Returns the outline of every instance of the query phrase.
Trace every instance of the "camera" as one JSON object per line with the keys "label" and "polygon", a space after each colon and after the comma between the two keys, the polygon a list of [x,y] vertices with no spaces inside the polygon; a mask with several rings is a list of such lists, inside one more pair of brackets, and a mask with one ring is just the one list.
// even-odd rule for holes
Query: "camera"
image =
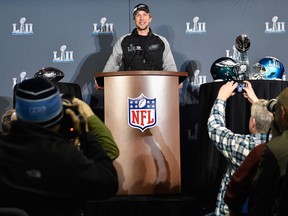
{"label": "camera", "polygon": [[268,101],[267,106],[268,111],[269,111],[273,113],[275,112],[275,108],[277,103],[277,99],[272,99]]}
{"label": "camera", "polygon": [[85,132],[85,125],[86,123],[83,117],[79,111],[77,106],[74,106],[72,100],[74,98],[67,94],[63,94],[62,96],[63,114],[64,114],[62,119],[59,132],[63,135],[70,140],[72,140],[79,136],[74,127],[74,125],[71,116],[66,114],[66,109],[71,109],[76,115],[80,120],[80,125],[82,133],[83,132]]}
{"label": "camera", "polygon": [[244,89],[242,88],[246,87],[246,83],[238,83],[238,85],[235,90],[235,92],[236,92],[240,93],[244,91]]}

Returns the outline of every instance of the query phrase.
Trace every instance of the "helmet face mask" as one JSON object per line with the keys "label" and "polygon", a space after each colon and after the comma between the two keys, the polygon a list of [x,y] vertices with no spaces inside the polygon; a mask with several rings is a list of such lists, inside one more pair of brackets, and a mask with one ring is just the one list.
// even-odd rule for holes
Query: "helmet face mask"
{"label": "helmet face mask", "polygon": [[253,67],[257,72],[257,73],[253,75],[254,79],[261,79],[266,80],[277,79],[281,80],[285,70],[283,65],[277,58],[269,56],[263,58],[253,65]]}
{"label": "helmet face mask", "polygon": [[213,62],[212,66],[211,64],[210,72],[214,80],[224,80],[222,81],[237,80],[238,78],[237,73],[238,69],[238,65],[236,62],[236,61],[231,58],[227,57],[222,57]]}

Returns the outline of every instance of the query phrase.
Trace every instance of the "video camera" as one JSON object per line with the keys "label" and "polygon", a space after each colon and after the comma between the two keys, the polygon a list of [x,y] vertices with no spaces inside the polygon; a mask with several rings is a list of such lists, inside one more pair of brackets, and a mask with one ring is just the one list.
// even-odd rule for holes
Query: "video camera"
{"label": "video camera", "polygon": [[73,105],[72,98],[73,100],[73,97],[67,94],[63,94],[62,97],[63,112],[64,114],[62,121],[61,119],[61,124],[59,132],[63,135],[70,140],[72,140],[79,136],[74,127],[73,120],[72,122],[71,116],[66,114],[66,109],[71,109],[76,115],[80,120],[80,125],[82,133],[83,132],[85,132],[85,127],[86,123],[84,118],[79,111],[77,106]]}

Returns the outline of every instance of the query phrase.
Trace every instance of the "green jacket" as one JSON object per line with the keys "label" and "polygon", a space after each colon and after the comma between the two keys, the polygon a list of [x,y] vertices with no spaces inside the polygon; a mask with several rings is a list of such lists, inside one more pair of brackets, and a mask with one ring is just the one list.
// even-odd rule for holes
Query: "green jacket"
{"label": "green jacket", "polygon": [[99,142],[104,150],[107,154],[111,160],[115,160],[119,155],[119,149],[117,145],[109,128],[95,115],[88,117],[87,122],[88,122],[89,130],[93,132],[93,134]]}

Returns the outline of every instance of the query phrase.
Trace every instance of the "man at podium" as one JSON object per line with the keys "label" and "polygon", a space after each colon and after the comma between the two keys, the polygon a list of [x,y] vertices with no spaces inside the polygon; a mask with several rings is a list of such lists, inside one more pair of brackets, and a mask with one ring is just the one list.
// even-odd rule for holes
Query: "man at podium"
{"label": "man at podium", "polygon": [[135,70],[140,70],[177,71],[177,68],[171,51],[170,46],[166,38],[157,34],[154,34],[149,26],[152,20],[152,16],[148,6],[144,4],[139,4],[134,7],[133,14],[133,19],[136,26],[131,33],[125,35],[120,38],[113,47],[113,51],[106,64],[104,68],[103,72],[109,72],[118,71],[123,63],[124,71]]}
{"label": "man at podium", "polygon": [[[133,10],[133,19],[136,27],[134,28],[132,32],[121,37],[115,44],[112,52],[102,72],[114,72],[118,71],[122,65],[125,71],[153,70],[158,71],[171,71],[176,72],[177,68],[167,39],[162,36],[153,33],[150,27],[150,24],[152,20],[152,16],[149,7],[145,4],[137,4]],[[102,101],[103,97],[104,81],[104,77],[98,77],[95,81],[95,87],[98,93],[93,95],[99,98],[96,100]],[[99,110],[94,112],[99,113]]]}

